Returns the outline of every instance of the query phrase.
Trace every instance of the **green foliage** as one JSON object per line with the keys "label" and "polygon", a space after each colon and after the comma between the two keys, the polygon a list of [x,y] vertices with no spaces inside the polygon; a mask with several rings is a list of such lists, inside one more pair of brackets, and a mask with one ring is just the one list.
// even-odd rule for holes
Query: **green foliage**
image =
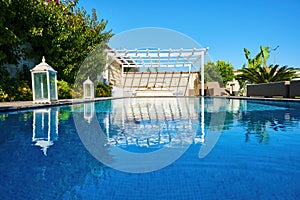
{"label": "green foliage", "polygon": [[3,102],[8,101],[8,95],[3,89],[1,85],[0,88],[0,102]]}
{"label": "green foliage", "polygon": [[10,86],[6,84],[9,83],[10,83],[12,78],[11,77],[9,73],[6,68],[5,68],[2,66],[0,66],[0,102],[9,101],[9,95],[7,91],[9,87]]}
{"label": "green foliage", "polygon": [[[32,93],[30,85],[30,81],[29,81],[24,78],[23,80],[16,78],[11,77],[10,73],[6,70],[6,68],[0,66],[0,100],[1,102],[8,101],[15,101],[28,100],[32,100]],[[25,76],[22,71],[19,71],[17,77]]]}
{"label": "green foliage", "polygon": [[106,43],[112,35],[111,31],[104,31],[108,22],[103,20],[99,21],[95,10],[92,10],[92,15],[90,15],[83,9],[76,8],[78,0],[61,1],[51,0],[37,0],[33,1],[29,0],[13,1],[0,0],[0,6],[1,10],[0,15],[0,32],[1,36],[0,41],[0,65],[6,63],[17,64],[22,57],[36,59],[40,60],[42,56],[46,57],[48,64],[58,71],[58,79],[62,79],[72,84],[74,82],[77,72],[86,56],[99,44]]}
{"label": "green foliage", "polygon": [[[139,72],[139,68],[137,67],[124,67],[124,72]],[[151,69],[149,68],[148,67],[147,70],[148,72],[148,68],[150,71],[151,73]]]}
{"label": "green foliage", "polygon": [[51,66],[58,71],[58,79],[62,79],[70,83],[74,83],[75,78],[79,68],[80,68],[81,64],[88,55],[97,45],[106,43],[112,35],[110,31],[106,32],[104,30],[108,22],[103,20],[98,21],[96,12],[94,9],[91,17],[84,9],[74,9],[78,1],[69,1],[66,3],[56,3],[54,0],[49,2],[45,5],[42,0],[39,0],[36,12],[42,16],[39,16],[39,22],[30,30],[41,30],[42,35],[32,33],[31,42],[34,52],[41,52],[40,56],[45,55]]}
{"label": "green foliage", "polygon": [[11,101],[32,101],[32,91],[29,85],[32,84],[27,81],[24,80],[20,81],[16,79],[15,80],[15,84],[13,88],[15,88],[12,92],[10,98]]}
{"label": "green foliage", "polygon": [[234,69],[231,63],[230,62],[226,62],[222,60],[218,60],[216,64],[216,66],[218,69],[220,73],[223,84],[226,85],[228,81],[232,81],[234,77],[234,73],[233,69]]}
{"label": "green foliage", "polygon": [[[92,9],[92,15],[90,15],[82,8],[76,8],[78,0],[59,1],[57,0],[25,0],[19,1],[15,0],[11,1],[4,0],[0,0],[0,78],[0,101],[10,101],[18,99],[23,100],[29,99],[27,94],[30,88],[28,83],[31,82],[29,69],[25,66],[18,70],[18,74],[16,78],[12,78],[9,73],[2,73],[1,68],[6,64],[13,64],[18,65],[22,59],[31,59],[39,63],[42,56],[45,56],[48,64],[52,66],[58,73],[58,79],[67,82],[68,84],[61,82],[59,96],[62,98],[70,98],[70,88],[74,82],[76,75],[84,60],[99,44],[103,47],[112,35],[111,31],[105,31],[108,22],[103,20],[98,20],[96,11]],[[97,57],[92,60],[94,65],[99,64],[99,62],[103,63],[103,56]],[[95,70],[101,71],[98,66],[94,71],[86,71],[90,77],[96,76]],[[84,64],[91,66],[91,59]],[[13,95],[22,93],[19,97]],[[8,88],[7,83],[11,83]],[[24,97],[24,99],[19,98]]]}
{"label": "green foliage", "polygon": [[260,66],[262,65],[260,64],[264,64],[264,67],[266,67],[266,63],[268,58],[269,58],[270,48],[269,46],[265,47],[264,46],[260,46],[260,51],[254,58],[250,58],[251,54],[249,50],[246,48],[244,48],[245,56],[248,62],[248,68],[256,68]]}
{"label": "green foliage", "polygon": [[107,85],[102,83],[98,83],[96,89],[96,95],[94,96],[99,97],[110,97],[112,92],[112,88],[111,87]]}
{"label": "green foliage", "polygon": [[288,68],[288,66],[279,67],[279,65],[269,65],[271,66],[267,67],[260,66],[255,69],[253,68],[248,68],[244,67],[240,70],[240,74],[235,77],[239,80],[247,81],[254,84],[259,83],[265,83],[281,81],[288,81],[296,77],[296,73],[295,69],[291,68]]}
{"label": "green foliage", "polygon": [[[213,62],[209,61],[209,62],[205,64],[204,69],[204,74],[205,82],[219,82],[219,83],[222,87],[224,83],[225,85],[227,82],[232,80],[234,76],[233,71],[233,67],[230,62],[226,62],[222,60],[218,60],[216,64]],[[201,79],[201,74],[199,77],[200,81]]]}
{"label": "green foliage", "polygon": [[23,53],[23,50],[20,45],[24,44],[27,37],[27,33],[29,30],[30,25],[33,21],[28,17],[33,11],[33,7],[34,1],[29,0],[15,1],[0,0],[0,36],[1,34],[0,41],[0,65],[5,64],[3,63],[17,64],[21,58]]}
{"label": "green foliage", "polygon": [[269,47],[260,46],[260,51],[252,60],[250,57],[250,52],[245,48],[244,47],[245,56],[248,62],[248,67],[244,66],[243,65],[242,69],[238,71],[240,72],[236,77],[242,85],[246,81],[247,81],[254,84],[259,83],[265,83],[281,81],[288,81],[296,77],[296,72],[294,68],[290,68],[287,66],[280,67],[279,65],[274,65],[276,66],[271,65],[267,66],[267,60],[269,57],[269,51],[270,53]]}
{"label": "green foliage", "polygon": [[[102,77],[103,79],[103,73],[106,69],[106,54],[104,53],[105,47],[105,45],[98,45],[85,59],[82,64],[79,70],[78,71],[74,84],[74,93],[76,93],[76,97],[82,96],[83,91],[82,90],[82,86],[84,81],[89,77],[89,79],[93,82],[99,81],[98,80],[98,76]],[[110,59],[108,62],[112,62]]]}
{"label": "green foliage", "polygon": [[269,57],[270,49],[269,51],[270,47],[269,46],[265,47],[264,46],[260,46],[260,53],[263,60],[263,66],[266,67],[267,67],[267,60]]}
{"label": "green foliage", "polygon": [[[216,82],[214,81],[221,83],[222,83],[222,81],[219,70],[218,69],[214,62],[211,61],[207,62],[204,66],[204,76],[205,82]],[[199,73],[199,78],[201,81],[201,73]]]}
{"label": "green foliage", "polygon": [[0,86],[0,102],[13,101],[28,101],[32,100],[32,91],[30,87],[28,82],[23,80],[24,81],[18,81],[17,79],[13,78],[12,78],[10,82],[9,86]]}
{"label": "green foliage", "polygon": [[61,81],[57,81],[57,82],[58,98],[61,99],[71,99],[73,94],[73,91],[72,86],[65,81],[63,80],[59,80]]}

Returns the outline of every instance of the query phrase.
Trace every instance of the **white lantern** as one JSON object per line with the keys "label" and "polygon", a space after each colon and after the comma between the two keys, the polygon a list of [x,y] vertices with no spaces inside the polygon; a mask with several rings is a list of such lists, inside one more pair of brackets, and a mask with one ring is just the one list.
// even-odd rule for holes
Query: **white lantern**
{"label": "white lantern", "polygon": [[49,65],[45,62],[45,58],[43,56],[42,61],[42,62],[34,67],[31,71],[32,82],[33,100],[34,103],[50,103],[55,102],[58,100],[57,87],[57,72]]}
{"label": "white lantern", "polygon": [[83,85],[84,99],[93,99],[94,97],[94,86],[93,82],[89,79],[89,76],[88,79],[84,81]]}

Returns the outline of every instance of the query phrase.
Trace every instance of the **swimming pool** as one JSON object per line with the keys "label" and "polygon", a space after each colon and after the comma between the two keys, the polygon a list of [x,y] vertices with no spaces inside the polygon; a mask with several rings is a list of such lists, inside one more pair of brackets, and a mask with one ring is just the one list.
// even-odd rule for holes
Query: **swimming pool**
{"label": "swimming pool", "polygon": [[0,199],[300,199],[300,102],[294,102],[216,98],[129,98],[123,99],[106,100],[74,105],[5,112],[0,113]]}

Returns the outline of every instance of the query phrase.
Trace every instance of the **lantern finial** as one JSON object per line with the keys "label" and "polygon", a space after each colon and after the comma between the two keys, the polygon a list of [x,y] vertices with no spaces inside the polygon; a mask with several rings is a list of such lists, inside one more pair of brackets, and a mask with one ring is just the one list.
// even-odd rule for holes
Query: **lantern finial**
{"label": "lantern finial", "polygon": [[42,60],[42,62],[45,63],[45,57],[43,55]]}

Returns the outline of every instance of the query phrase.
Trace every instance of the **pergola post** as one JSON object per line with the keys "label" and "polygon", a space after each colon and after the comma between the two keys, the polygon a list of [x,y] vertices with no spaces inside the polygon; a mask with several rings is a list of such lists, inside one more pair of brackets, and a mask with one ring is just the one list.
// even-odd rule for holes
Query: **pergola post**
{"label": "pergola post", "polygon": [[202,51],[201,54],[201,96],[204,96],[204,51]]}

